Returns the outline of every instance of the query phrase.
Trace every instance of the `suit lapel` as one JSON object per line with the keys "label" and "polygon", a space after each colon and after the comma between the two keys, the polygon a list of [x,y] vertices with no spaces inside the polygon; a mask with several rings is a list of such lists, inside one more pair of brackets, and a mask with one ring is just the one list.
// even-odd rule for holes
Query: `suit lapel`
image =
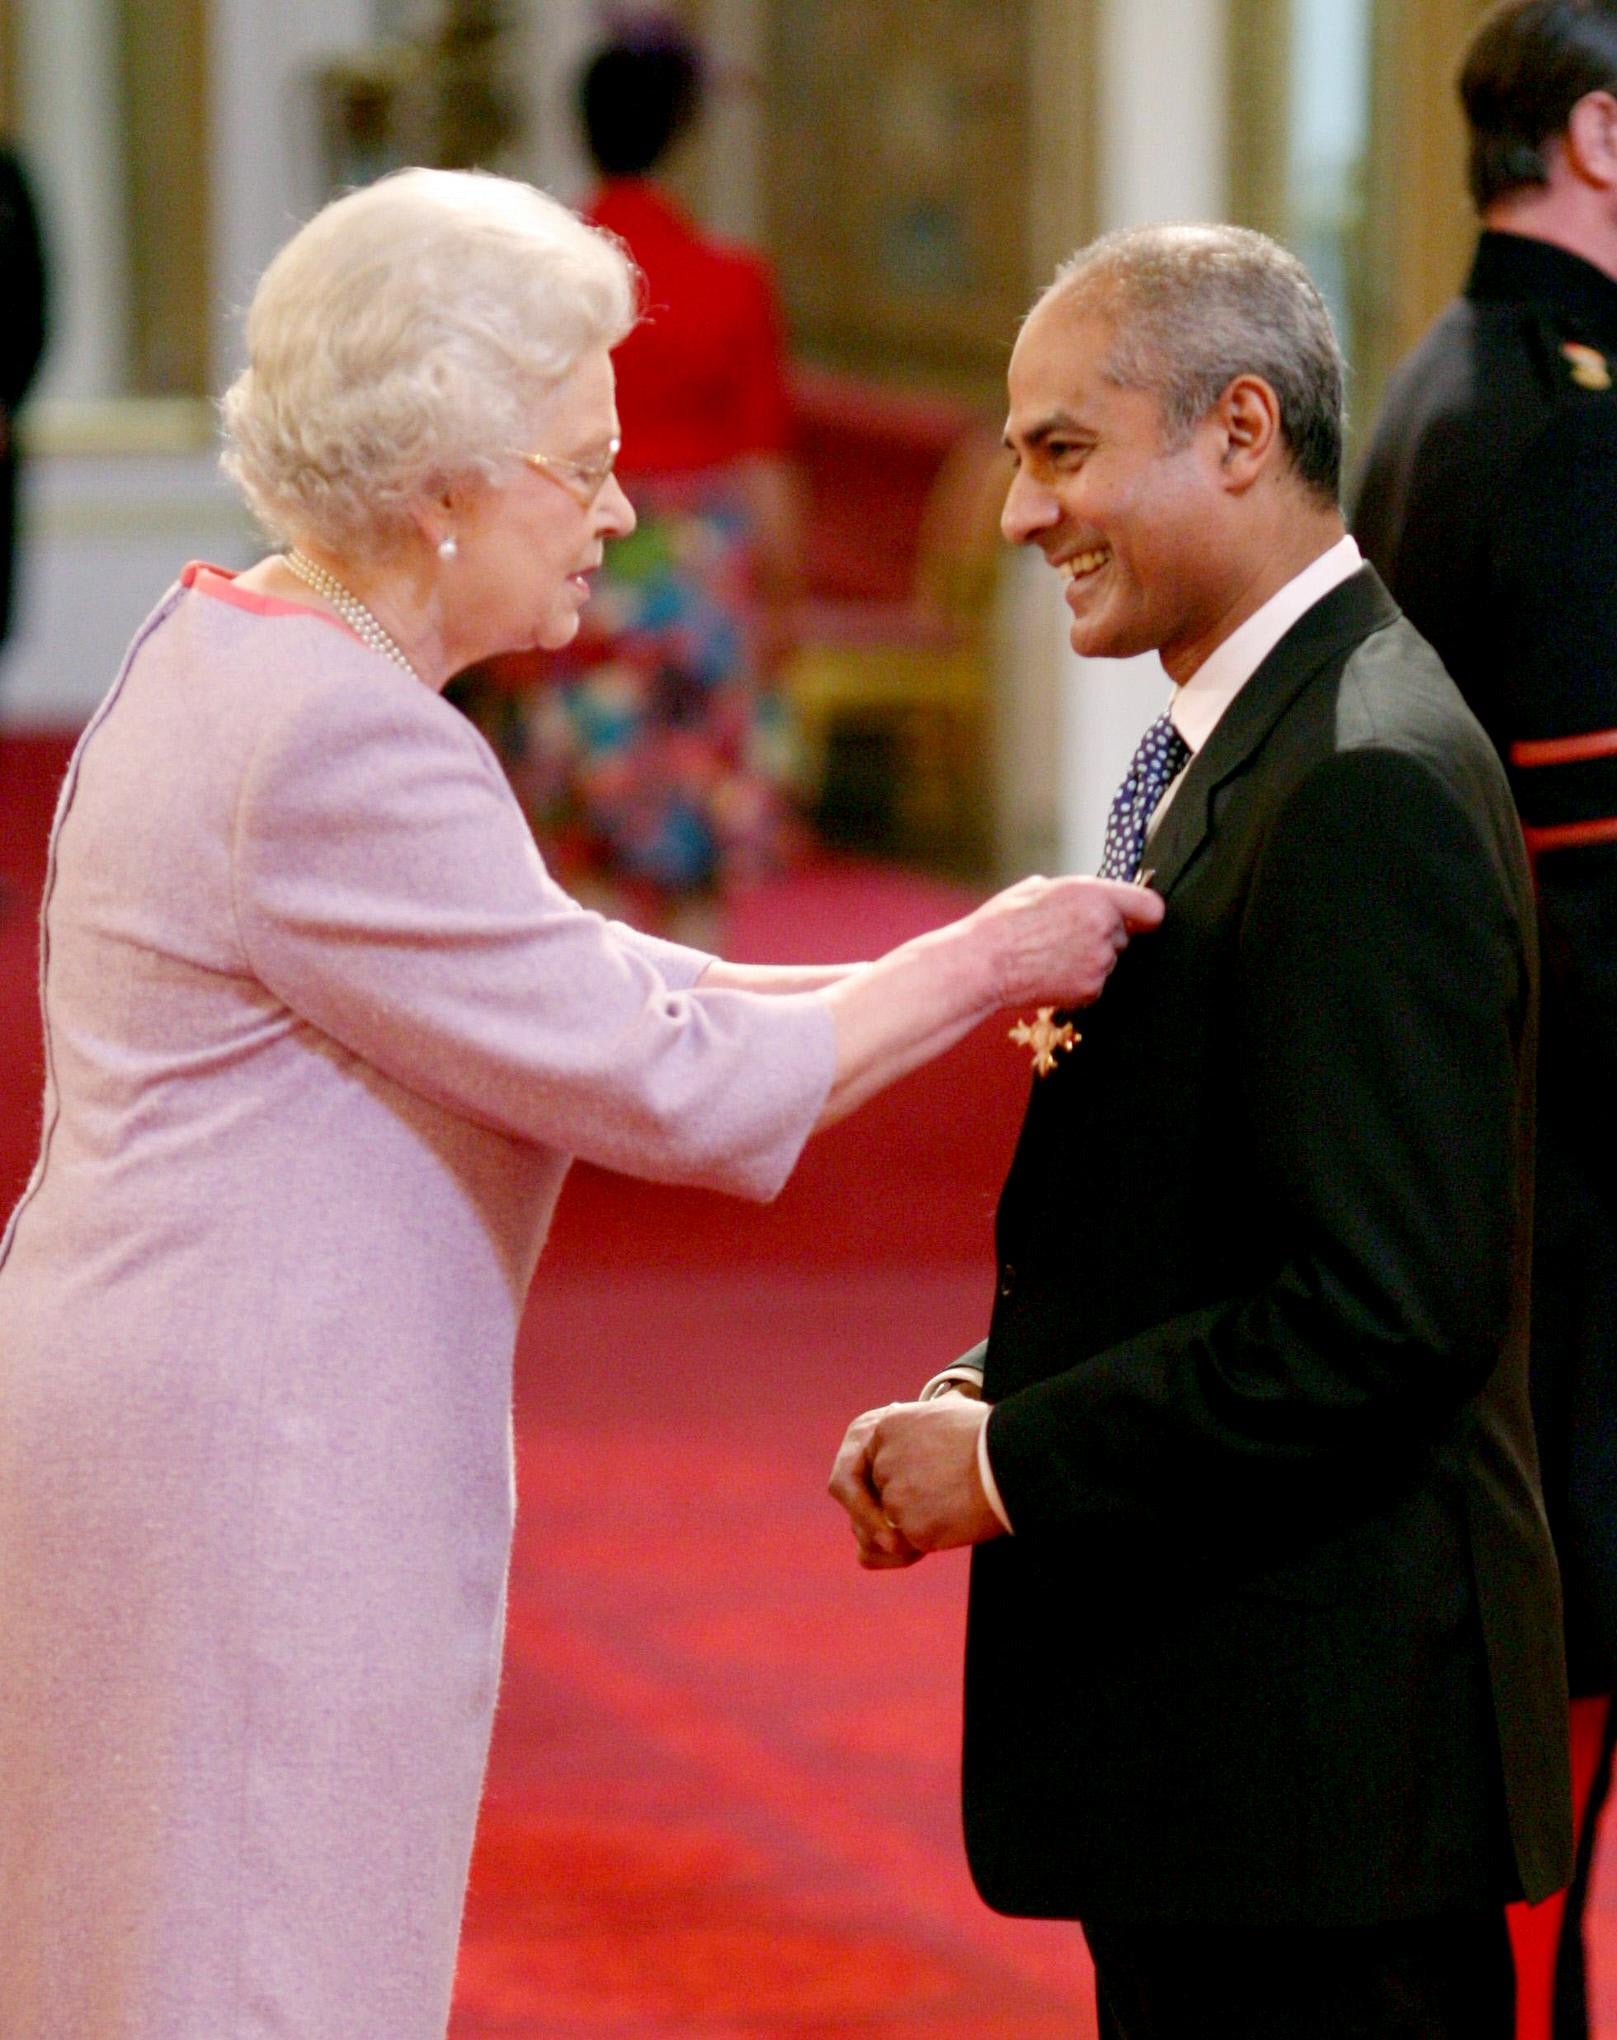
{"label": "suit lapel", "polygon": [[1211,828],[1213,799],[1220,787],[1247,767],[1294,700],[1320,668],[1401,614],[1374,570],[1367,565],[1309,609],[1271,651],[1235,697],[1190,765],[1159,828],[1148,840],[1143,862],[1152,871],[1154,889],[1165,895],[1195,857]]}

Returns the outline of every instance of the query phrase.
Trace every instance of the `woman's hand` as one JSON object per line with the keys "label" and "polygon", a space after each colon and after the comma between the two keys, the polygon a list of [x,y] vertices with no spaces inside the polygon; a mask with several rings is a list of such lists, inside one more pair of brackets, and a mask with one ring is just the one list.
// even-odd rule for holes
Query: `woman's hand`
{"label": "woman's hand", "polygon": [[964,919],[914,939],[820,993],[834,1016],[837,1040],[836,1072],[818,1126],[828,1125],[904,1074],[944,1051],[990,1013],[1007,1005],[1084,1005],[1096,999],[1132,933],[1157,926],[1165,911],[1160,897],[1141,887],[1091,878],[1031,879],[1005,890]]}
{"label": "woman's hand", "polygon": [[1134,933],[1158,926],[1165,912],[1162,898],[1143,886],[1087,877],[1027,878],[994,896],[962,925],[979,929],[989,948],[998,1006],[1038,1003],[1066,1006],[1089,1004],[1098,998],[1117,959]]}

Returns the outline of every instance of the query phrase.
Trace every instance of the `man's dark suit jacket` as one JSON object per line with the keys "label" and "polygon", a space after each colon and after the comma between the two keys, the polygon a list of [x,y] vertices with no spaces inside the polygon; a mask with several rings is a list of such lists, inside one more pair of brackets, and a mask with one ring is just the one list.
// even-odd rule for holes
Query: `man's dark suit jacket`
{"label": "man's dark suit jacket", "polygon": [[1113,1921],[1347,1925],[1476,1908],[1564,1883],[1570,1848],[1558,1583],[1538,1488],[1524,1374],[1534,971],[1531,899],[1519,829],[1498,759],[1435,658],[1366,568],[1307,613],[1267,658],[1195,757],[1146,853],[1168,917],[1127,951],[1075,1048],[1033,1092],[998,1214],[1000,1282],[985,1355],[989,1453],[1015,1532],[975,1553],[968,1634],[965,1807],[969,1856],[982,1896],[1004,1912]]}

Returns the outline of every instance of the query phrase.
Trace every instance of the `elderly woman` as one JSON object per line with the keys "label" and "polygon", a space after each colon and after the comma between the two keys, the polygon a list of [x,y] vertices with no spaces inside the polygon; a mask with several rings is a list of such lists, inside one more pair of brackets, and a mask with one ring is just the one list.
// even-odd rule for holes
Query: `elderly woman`
{"label": "elderly woman", "polygon": [[427,2040],[444,2032],[462,1896],[497,1679],[512,1502],[508,1381],[516,1324],[568,1158],[767,1199],[810,1134],[1007,1002],[1093,998],[1128,931],[1159,916],[1150,896],[1089,880],[1029,881],[960,922],[850,971],[743,970],[601,921],[557,890],[487,745],[438,692],[459,667],[496,651],[568,642],[605,543],[634,525],[611,471],[618,441],[609,350],[633,322],[632,276],[616,244],[529,188],[493,178],[410,171],[329,206],[271,264],[247,322],[251,365],[226,398],[227,466],[285,550],[239,575],[189,568],[147,621],[69,768],[52,846],[42,929],[48,1077],[39,1165],[0,1246],[0,2027],[19,2040]]}

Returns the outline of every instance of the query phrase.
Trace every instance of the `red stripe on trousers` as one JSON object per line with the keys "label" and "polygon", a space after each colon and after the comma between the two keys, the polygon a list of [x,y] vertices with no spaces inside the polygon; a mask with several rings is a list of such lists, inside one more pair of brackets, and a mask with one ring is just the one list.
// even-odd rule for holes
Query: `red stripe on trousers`
{"label": "red stripe on trousers", "polygon": [[[1552,2040],[1552,2011],[1556,1960],[1565,1905],[1565,1893],[1559,1893],[1533,1906],[1518,1903],[1506,1909],[1517,1972],[1517,2015],[1516,2040]],[[1608,1701],[1600,1697],[1573,1701],[1571,1709],[1571,1753],[1575,1834],[1581,1832],[1600,1749]]]}

